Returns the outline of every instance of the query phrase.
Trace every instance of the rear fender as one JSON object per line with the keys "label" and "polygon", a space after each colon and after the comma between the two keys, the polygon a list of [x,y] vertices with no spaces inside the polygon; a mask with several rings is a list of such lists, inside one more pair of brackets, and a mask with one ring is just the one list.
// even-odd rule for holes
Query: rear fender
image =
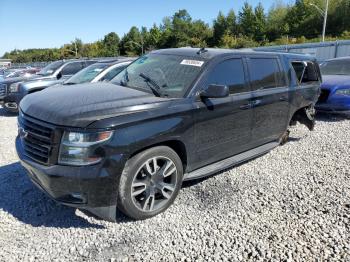
{"label": "rear fender", "polygon": [[302,108],[295,112],[290,122],[290,125],[295,125],[297,121],[298,122],[304,125],[311,131],[313,131],[315,126],[315,118],[316,110],[315,110],[313,105],[310,105],[310,106]]}

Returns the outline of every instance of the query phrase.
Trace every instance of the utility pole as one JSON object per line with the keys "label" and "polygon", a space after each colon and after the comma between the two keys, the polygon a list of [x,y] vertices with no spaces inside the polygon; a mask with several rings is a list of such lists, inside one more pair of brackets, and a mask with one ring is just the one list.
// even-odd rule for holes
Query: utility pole
{"label": "utility pole", "polygon": [[320,13],[323,17],[324,19],[323,24],[322,37],[322,41],[325,42],[326,30],[328,14],[329,2],[329,0],[325,0],[325,10],[322,9],[316,5],[312,3],[310,3],[310,5],[315,7]]}
{"label": "utility pole", "polygon": [[328,10],[329,4],[329,0],[326,0],[326,6],[324,14],[323,32],[322,35],[323,42],[325,42],[326,28],[327,24]]}
{"label": "utility pole", "polygon": [[76,40],[74,41],[75,49],[75,57],[77,58],[78,57],[78,53],[77,48]]}
{"label": "utility pole", "polygon": [[141,35],[141,44],[132,40],[129,41],[129,42],[134,44],[141,48],[142,54],[143,56],[144,52],[144,47],[143,38]]}
{"label": "utility pole", "polygon": [[144,43],[143,36],[141,33],[141,41],[142,51],[142,55],[144,55]]}

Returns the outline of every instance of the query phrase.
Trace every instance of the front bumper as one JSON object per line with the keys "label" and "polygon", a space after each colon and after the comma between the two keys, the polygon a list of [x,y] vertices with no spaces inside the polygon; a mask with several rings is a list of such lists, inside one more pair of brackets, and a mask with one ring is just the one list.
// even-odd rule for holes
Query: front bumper
{"label": "front bumper", "polygon": [[18,106],[20,102],[23,98],[25,96],[21,93],[8,93],[7,96],[5,96],[3,100],[4,100],[4,103],[16,103]]}
{"label": "front bumper", "polygon": [[[27,171],[29,177],[33,183],[50,197],[60,203],[69,206],[88,210],[100,217],[107,220],[115,221],[116,208],[117,204],[117,182],[119,175],[122,171],[120,165],[108,164],[99,164],[91,166],[84,166],[80,167],[70,166],[54,165],[48,166],[37,163],[25,155],[22,145],[21,138],[16,137],[16,150],[22,165]],[[122,161],[123,155],[113,156],[113,161]]]}

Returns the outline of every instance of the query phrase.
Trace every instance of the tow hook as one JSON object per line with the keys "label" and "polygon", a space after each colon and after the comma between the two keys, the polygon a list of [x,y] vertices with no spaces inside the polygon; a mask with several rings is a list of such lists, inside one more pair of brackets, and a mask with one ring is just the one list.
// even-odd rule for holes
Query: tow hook
{"label": "tow hook", "polygon": [[18,107],[17,104],[12,102],[13,103],[5,103],[5,107],[11,109],[15,109],[15,111]]}

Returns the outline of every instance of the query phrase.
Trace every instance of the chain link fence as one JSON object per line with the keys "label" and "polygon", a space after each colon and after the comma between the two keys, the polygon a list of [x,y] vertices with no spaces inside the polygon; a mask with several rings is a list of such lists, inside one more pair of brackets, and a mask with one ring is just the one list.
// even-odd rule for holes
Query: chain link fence
{"label": "chain link fence", "polygon": [[350,40],[342,40],[340,41],[325,42],[317,43],[302,44],[288,45],[272,46],[266,47],[262,47],[254,48],[254,50],[259,51],[275,51],[286,52],[297,53],[308,54],[316,57],[319,61],[323,61],[329,59],[350,56]]}
{"label": "chain link fence", "polygon": [[13,69],[20,68],[32,67],[37,68],[42,68],[49,64],[50,63],[52,62],[32,62],[30,63],[11,63],[11,68],[15,68]]}

